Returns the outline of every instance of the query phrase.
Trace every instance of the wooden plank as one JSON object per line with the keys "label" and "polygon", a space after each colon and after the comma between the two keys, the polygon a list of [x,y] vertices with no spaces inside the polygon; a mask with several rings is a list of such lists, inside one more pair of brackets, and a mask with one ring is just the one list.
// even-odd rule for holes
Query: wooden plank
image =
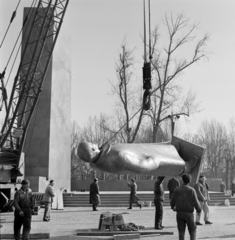
{"label": "wooden plank", "polygon": [[139,233],[137,234],[131,233],[133,234],[125,234],[113,235],[113,239],[116,240],[120,240],[135,239],[140,239],[140,234]]}
{"label": "wooden plank", "polygon": [[[78,229],[77,234],[77,236],[110,236],[122,234],[133,234],[133,232],[129,231],[98,231],[100,230],[93,231],[95,230],[79,231]],[[151,236],[152,234],[169,235],[173,235],[173,232],[164,231],[160,230],[161,231],[153,230],[145,230],[141,231],[135,231],[136,234],[140,234],[142,236]]]}
{"label": "wooden plank", "polygon": [[[36,239],[40,240],[38,239],[42,240],[46,239],[50,239],[50,233],[34,233],[30,234],[30,239]],[[1,234],[1,239],[7,239],[5,240],[12,239],[14,240],[15,239],[14,234]],[[22,239],[22,234],[21,237]]]}

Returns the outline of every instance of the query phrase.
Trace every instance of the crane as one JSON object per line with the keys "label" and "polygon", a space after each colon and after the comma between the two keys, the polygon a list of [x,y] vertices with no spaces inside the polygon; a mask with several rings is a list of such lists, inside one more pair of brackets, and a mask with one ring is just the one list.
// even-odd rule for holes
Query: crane
{"label": "crane", "polygon": [[[19,65],[13,84],[9,101],[7,101],[6,90],[4,84],[4,80],[6,68],[4,70],[0,75],[2,87],[1,87],[3,99],[6,110],[6,114],[0,135],[0,165],[12,165],[15,172],[12,173],[12,182],[14,182],[19,171],[19,164],[24,142],[29,124],[36,105],[42,91],[43,83],[51,58],[60,30],[69,1],[70,0],[39,0],[37,5],[24,20],[23,38],[24,40],[21,49],[21,56]],[[26,26],[25,22],[29,22]]]}

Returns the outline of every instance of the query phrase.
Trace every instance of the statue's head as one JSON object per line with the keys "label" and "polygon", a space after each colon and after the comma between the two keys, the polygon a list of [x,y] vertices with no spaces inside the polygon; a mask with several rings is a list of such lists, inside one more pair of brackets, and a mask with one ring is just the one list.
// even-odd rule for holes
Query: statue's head
{"label": "statue's head", "polygon": [[82,159],[83,161],[88,162],[92,162],[97,155],[98,155],[100,151],[97,145],[89,142],[83,142],[79,143],[77,150],[77,153],[78,157]]}

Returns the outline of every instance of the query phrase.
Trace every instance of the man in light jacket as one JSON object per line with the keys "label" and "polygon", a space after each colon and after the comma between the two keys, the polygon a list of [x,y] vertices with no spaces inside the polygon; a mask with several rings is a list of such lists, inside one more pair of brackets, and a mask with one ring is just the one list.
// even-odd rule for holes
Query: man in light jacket
{"label": "man in light jacket", "polygon": [[54,188],[53,189],[54,184],[54,180],[50,180],[50,182],[48,186],[46,187],[44,197],[45,210],[44,213],[43,221],[50,221],[50,217],[51,207],[53,201],[53,197],[55,197]]}
{"label": "man in light jacket", "polygon": [[[208,201],[210,200],[209,198],[209,194],[205,183],[206,181],[206,180],[205,176],[201,175],[199,178],[198,184],[197,182],[194,187],[196,191],[199,202],[200,200],[201,209],[203,210],[204,214],[204,218],[205,224],[211,224],[213,223],[209,221],[209,210]],[[201,213],[197,213],[196,216],[196,225],[202,225],[202,223],[200,221]]]}

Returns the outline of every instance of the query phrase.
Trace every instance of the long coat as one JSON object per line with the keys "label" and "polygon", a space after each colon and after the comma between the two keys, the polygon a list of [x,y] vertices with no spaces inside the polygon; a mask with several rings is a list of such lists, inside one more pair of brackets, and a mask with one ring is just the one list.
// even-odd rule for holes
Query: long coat
{"label": "long coat", "polygon": [[99,193],[99,187],[97,183],[93,182],[90,186],[90,204],[97,204],[101,203]]}
{"label": "long coat", "polygon": [[179,180],[174,177],[172,178],[168,181],[167,187],[169,191],[169,198],[171,199],[172,196],[175,189],[180,186]]}
{"label": "long coat", "polygon": [[128,185],[131,189],[129,202],[132,203],[136,203],[140,200],[137,196],[137,192],[136,194],[137,188],[137,184],[134,182],[130,183],[128,183]]}

